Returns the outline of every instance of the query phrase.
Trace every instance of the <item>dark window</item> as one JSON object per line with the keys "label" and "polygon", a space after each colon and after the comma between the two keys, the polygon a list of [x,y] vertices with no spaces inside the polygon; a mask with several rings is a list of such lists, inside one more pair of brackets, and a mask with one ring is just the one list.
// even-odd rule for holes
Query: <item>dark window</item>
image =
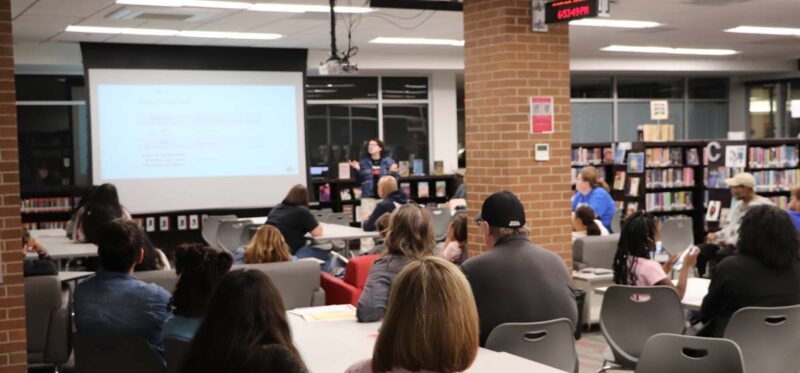
{"label": "dark window", "polygon": [[609,77],[585,77],[575,76],[571,78],[571,98],[612,98],[612,79]]}
{"label": "dark window", "polygon": [[308,77],[306,80],[306,99],[311,100],[331,100],[354,99],[377,99],[378,95],[378,82],[377,78],[371,77]]}
{"label": "dark window", "polygon": [[692,78],[688,80],[689,92],[689,99],[728,99],[728,80],[723,78]]}
{"label": "dark window", "polygon": [[428,122],[428,104],[414,104],[412,105],[384,105],[383,111],[384,127],[384,140],[390,155],[397,161],[405,160],[422,159],[427,171],[429,161],[428,144],[429,139]]}
{"label": "dark window", "polygon": [[323,165],[334,166],[340,162],[345,162],[352,159],[358,159],[365,156],[365,145],[368,140],[378,136],[378,112],[377,105],[309,105],[307,121],[308,131],[307,145],[309,153],[309,165]]}
{"label": "dark window", "polygon": [[81,92],[76,92],[76,90],[82,91],[85,89],[83,77],[79,76],[60,76],[38,75],[15,75],[16,83],[16,97],[18,101],[61,101],[82,100],[85,95]]}
{"label": "dark window", "polygon": [[683,98],[683,78],[666,78],[662,79],[654,78],[618,78],[617,85],[618,98],[656,99]]}
{"label": "dark window", "polygon": [[415,77],[411,78],[405,77],[384,77],[382,80],[382,89],[383,99],[391,100],[392,99],[428,99],[428,79],[424,77]]}

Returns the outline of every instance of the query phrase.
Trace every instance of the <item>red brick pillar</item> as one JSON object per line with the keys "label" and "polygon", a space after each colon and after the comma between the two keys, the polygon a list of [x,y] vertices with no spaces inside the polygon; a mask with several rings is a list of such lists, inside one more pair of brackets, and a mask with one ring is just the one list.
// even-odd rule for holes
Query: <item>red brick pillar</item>
{"label": "red brick pillar", "polygon": [[[519,195],[525,207],[527,220],[533,242],[559,254],[571,267],[570,172],[569,32],[567,24],[551,25],[548,33],[531,32],[531,0],[464,0],[465,72],[466,129],[468,210],[471,217],[478,213],[483,200],[492,193],[505,189]],[[531,134],[529,123],[529,100],[530,96],[553,96],[555,105],[555,132],[551,134]],[[476,224],[469,224],[469,251],[472,256],[486,250]],[[534,146],[537,142],[550,144],[550,161],[534,162]]]}
{"label": "red brick pillar", "polygon": [[19,178],[19,164],[17,138],[17,123],[16,116],[12,28],[9,0],[0,0],[0,245],[2,268],[2,283],[0,283],[0,373],[12,372],[27,373],[25,309],[21,246],[20,242],[21,230]]}

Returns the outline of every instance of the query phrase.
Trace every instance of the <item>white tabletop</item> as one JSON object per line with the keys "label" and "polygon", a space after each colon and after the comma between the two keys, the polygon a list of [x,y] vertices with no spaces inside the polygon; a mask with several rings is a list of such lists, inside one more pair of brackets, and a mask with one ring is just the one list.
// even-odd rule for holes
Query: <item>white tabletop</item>
{"label": "white tabletop", "polygon": [[[380,236],[378,231],[367,232],[360,228],[328,223],[319,223],[323,230],[323,235],[318,237],[313,237],[314,241],[318,242],[336,240],[354,240],[364,238],[372,238]],[[249,220],[256,224],[265,224],[267,217],[248,217],[246,218],[238,218],[243,221]]]}
{"label": "white tabletop", "polygon": [[[63,229],[59,230],[47,229],[49,230],[34,230],[30,231],[31,235],[39,241],[45,248],[52,259],[63,259],[79,257],[90,257],[97,256],[97,246],[89,243],[79,243],[66,237],[66,233]],[[28,256],[35,257],[37,254],[28,254]]]}
{"label": "white tabletop", "polygon": [[[708,292],[708,288],[710,283],[710,279],[700,278],[688,278],[686,291],[682,300],[681,304],[688,309],[697,311],[701,309],[703,299]],[[600,294],[604,294],[608,287],[602,287],[595,289],[595,293]],[[677,280],[673,280],[673,284],[677,284]]]}
{"label": "white tabletop", "polygon": [[588,268],[583,270],[577,271],[573,271],[572,274],[573,279],[578,279],[586,281],[604,281],[613,280],[613,271],[607,269],[595,268]]}
{"label": "white tabletop", "polygon": [[61,282],[71,281],[91,276],[95,274],[95,272],[77,271],[60,271],[57,276]]}
{"label": "white tabletop", "polygon": [[[343,373],[352,363],[371,358],[380,323],[359,323],[354,319],[339,321],[327,321],[307,322],[297,315],[288,314],[295,344],[311,373]],[[481,348],[476,360],[468,372],[498,372],[555,373],[563,371],[554,368],[505,353],[500,353]]]}

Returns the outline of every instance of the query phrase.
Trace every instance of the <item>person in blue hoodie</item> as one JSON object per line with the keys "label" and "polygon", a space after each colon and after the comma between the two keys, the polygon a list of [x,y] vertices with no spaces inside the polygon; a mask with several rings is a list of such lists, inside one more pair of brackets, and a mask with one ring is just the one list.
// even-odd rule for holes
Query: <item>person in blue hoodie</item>
{"label": "person in blue hoodie", "polygon": [[611,220],[617,208],[615,202],[608,192],[608,185],[602,180],[598,178],[597,170],[591,166],[582,168],[576,179],[576,189],[577,193],[572,197],[572,209],[573,213],[580,206],[587,205],[592,208],[599,219],[608,230],[611,231]]}
{"label": "person in blue hoodie", "polygon": [[372,213],[364,220],[362,227],[365,231],[376,231],[376,225],[375,223],[382,215],[393,212],[397,207],[404,205],[408,202],[406,195],[401,191],[398,190],[398,185],[396,179],[392,176],[383,176],[378,183],[378,194],[382,199],[376,206]]}
{"label": "person in blue hoodie", "polygon": [[394,159],[386,155],[384,151],[385,147],[384,143],[377,137],[368,141],[366,150],[369,155],[359,161],[352,160],[349,165],[357,171],[357,177],[362,189],[362,198],[374,198],[378,197],[378,180],[387,175],[393,175],[396,179],[398,176],[398,166]]}
{"label": "person in blue hoodie", "polygon": [[790,218],[796,229],[800,232],[800,186],[797,186],[791,189],[791,195],[789,203],[787,207],[787,212]]}

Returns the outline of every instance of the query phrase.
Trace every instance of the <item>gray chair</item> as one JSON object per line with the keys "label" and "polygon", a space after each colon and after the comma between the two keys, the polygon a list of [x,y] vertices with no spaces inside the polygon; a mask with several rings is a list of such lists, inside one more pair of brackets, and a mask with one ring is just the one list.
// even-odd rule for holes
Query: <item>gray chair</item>
{"label": "gray chair", "polygon": [[[662,333],[653,336],[646,342],[639,362],[636,368],[636,372],[645,373],[670,373],[674,372],[689,373],[745,373],[741,351],[735,342],[727,339],[697,337]],[[780,372],[788,372],[792,370],[784,370]],[[794,371],[800,369],[795,366]]]}
{"label": "gray chair", "polygon": [[170,270],[159,270],[135,272],[134,271],[133,276],[144,282],[157,285],[165,289],[170,293],[173,293],[178,280],[178,277],[174,269]]}
{"label": "gray chair", "polygon": [[241,232],[239,245],[236,247],[249,244],[255,234],[262,225],[263,224],[250,223],[252,224],[247,224],[243,227]]}
{"label": "gray chair", "polygon": [[505,323],[493,328],[487,339],[485,347],[491,350],[509,353],[562,370],[572,372],[577,368],[577,356],[573,334],[574,330],[570,321],[566,317],[549,321],[526,323]]}
{"label": "gray chair", "polygon": [[322,222],[330,224],[341,225],[346,226],[350,226],[350,222],[352,222],[352,214],[343,212],[344,213],[334,213],[328,214],[323,217]]}
{"label": "gray chair", "polygon": [[614,368],[631,369],[635,368],[645,343],[651,336],[661,333],[681,334],[684,328],[684,314],[677,292],[674,288],[666,286],[640,287],[633,286],[613,285],[608,288],[604,296],[600,316],[600,328],[611,350],[604,354],[604,362],[600,372]]}
{"label": "gray chair", "polygon": [[225,250],[231,253],[234,253],[241,243],[242,232],[245,226],[252,224],[254,223],[250,220],[246,220],[233,219],[229,220],[225,220],[219,221],[219,224],[216,237],[217,241],[217,247]]}
{"label": "gray chair", "polygon": [[237,219],[236,215],[210,215],[205,218],[202,223],[202,227],[201,234],[206,243],[211,247],[219,249],[216,236],[217,234],[219,223],[222,220],[226,220]]}
{"label": "gray chair", "polygon": [[75,371],[81,373],[106,373],[110,372],[119,373],[162,373],[166,371],[163,361],[156,351],[141,337],[105,337],[99,338],[84,336],[76,332],[73,336],[75,351]]}
{"label": "gray chair", "polygon": [[619,234],[611,234],[604,236],[587,236],[576,239],[573,243],[573,269],[578,270],[589,267],[612,269],[613,259],[616,252],[619,239]]}
{"label": "gray chair", "polygon": [[432,216],[432,220],[433,226],[434,236],[437,242],[442,242],[446,240],[449,226],[452,216],[451,212],[449,208],[427,208],[430,212]]}
{"label": "gray chair", "polygon": [[322,209],[318,210],[311,210],[312,215],[314,216],[317,221],[324,221],[327,217],[328,216],[334,213],[332,209]]}
{"label": "gray chair", "polygon": [[800,305],[780,307],[748,307],[740,309],[733,314],[726,327],[724,337],[737,343],[742,352],[745,366],[747,372],[761,372],[765,373],[778,372],[795,372],[800,371]]}
{"label": "gray chair", "polygon": [[289,310],[296,308],[303,307],[320,306],[325,304],[325,293],[321,286],[320,265],[316,262],[303,260],[301,261],[258,264],[248,264],[237,266],[233,269],[245,268],[250,269],[256,269],[265,273],[273,282],[281,294],[285,308]]}
{"label": "gray chair", "polygon": [[186,356],[192,343],[173,338],[165,338],[164,340],[165,356],[167,373],[179,373]]}
{"label": "gray chair", "polygon": [[57,276],[36,276],[24,278],[25,308],[27,339],[27,358],[29,367],[46,366],[53,366],[57,369],[68,360],[71,353],[71,314],[68,301],[63,303],[61,283]]}
{"label": "gray chair", "polygon": [[612,217],[611,224],[611,232],[614,233],[621,233],[621,223],[622,219],[621,217],[622,211],[618,208],[615,212]]}
{"label": "gray chair", "polygon": [[671,253],[677,254],[679,253],[694,243],[693,222],[691,218],[677,218],[664,220],[661,226],[661,240],[663,247],[667,248]]}

